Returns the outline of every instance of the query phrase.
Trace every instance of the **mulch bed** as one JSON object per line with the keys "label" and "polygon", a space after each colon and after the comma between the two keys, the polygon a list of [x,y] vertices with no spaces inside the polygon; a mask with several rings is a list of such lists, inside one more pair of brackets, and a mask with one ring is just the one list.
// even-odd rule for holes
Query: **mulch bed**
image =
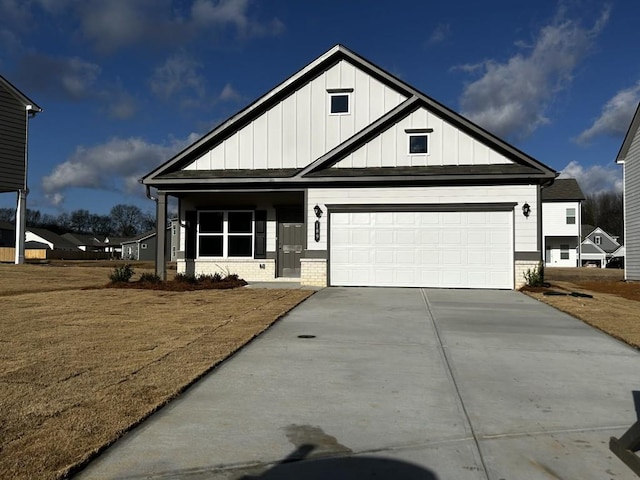
{"label": "mulch bed", "polygon": [[232,278],[230,279],[223,279],[219,281],[212,281],[208,279],[191,282],[173,280],[154,282],[143,281],[127,282],[120,282],[110,283],[105,286],[108,288],[135,289],[155,290],[176,291],[176,292],[202,290],[215,289],[230,289],[242,287],[248,284],[245,280],[238,278]]}

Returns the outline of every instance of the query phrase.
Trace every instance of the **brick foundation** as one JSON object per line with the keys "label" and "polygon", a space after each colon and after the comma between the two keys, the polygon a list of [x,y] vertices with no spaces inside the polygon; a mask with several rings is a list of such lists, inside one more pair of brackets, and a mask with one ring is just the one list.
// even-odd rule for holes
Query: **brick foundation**
{"label": "brick foundation", "polygon": [[327,259],[303,258],[301,261],[301,285],[305,286],[327,287]]}

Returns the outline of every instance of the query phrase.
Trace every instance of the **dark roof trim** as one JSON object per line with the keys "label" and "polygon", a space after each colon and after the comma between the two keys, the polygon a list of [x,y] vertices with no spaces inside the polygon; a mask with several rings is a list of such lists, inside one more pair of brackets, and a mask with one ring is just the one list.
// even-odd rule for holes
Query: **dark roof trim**
{"label": "dark roof trim", "polygon": [[638,129],[640,126],[640,102],[637,107],[632,120],[626,134],[620,149],[616,158],[616,163],[623,163],[625,160],[632,142]]}
{"label": "dark roof trim", "polygon": [[497,202],[493,203],[444,203],[422,204],[404,204],[406,203],[392,204],[388,203],[384,204],[325,204],[330,213],[353,212],[392,212],[396,211],[425,212],[442,212],[463,211],[467,212],[471,211],[475,212],[486,211],[512,211],[517,204],[516,202]]}
{"label": "dark roof trim", "polygon": [[24,105],[26,110],[35,113],[33,114],[42,112],[42,108],[30,99],[17,88],[1,75],[0,76],[0,85],[3,85],[18,101]]}

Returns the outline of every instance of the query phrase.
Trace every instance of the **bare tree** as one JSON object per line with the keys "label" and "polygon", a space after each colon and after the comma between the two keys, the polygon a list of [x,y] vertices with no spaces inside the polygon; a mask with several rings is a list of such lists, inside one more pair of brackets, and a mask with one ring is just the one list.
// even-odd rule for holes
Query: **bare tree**
{"label": "bare tree", "polygon": [[623,232],[623,198],[622,193],[610,191],[608,192],[602,192],[595,194],[589,194],[583,204],[582,213],[582,220],[584,224],[590,224],[594,226],[599,227],[611,234],[622,238]]}

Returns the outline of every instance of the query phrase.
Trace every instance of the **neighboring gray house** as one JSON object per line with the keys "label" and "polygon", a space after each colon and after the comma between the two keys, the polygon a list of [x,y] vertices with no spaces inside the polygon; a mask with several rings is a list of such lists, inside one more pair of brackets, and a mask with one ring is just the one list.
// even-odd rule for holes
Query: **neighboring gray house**
{"label": "neighboring gray house", "polygon": [[624,230],[625,260],[625,279],[640,281],[640,275],[640,105],[639,103],[616,159],[616,163],[623,166]]}
{"label": "neighboring gray house", "polygon": [[[481,288],[514,289],[524,284],[523,272],[538,265],[542,258],[540,186],[552,184],[558,173],[343,46],[338,44],[141,179],[144,186],[156,188],[157,223],[166,223],[168,194],[179,199],[179,225],[178,272],[198,274],[229,271],[250,281],[297,277],[304,285]],[[158,275],[166,276],[166,258],[161,250],[156,258]]]}
{"label": "neighboring gray house", "polygon": [[[157,236],[155,230],[154,230],[125,241],[121,242],[122,254],[122,259],[127,260],[145,261],[155,260],[156,256],[157,240]],[[165,253],[166,258],[169,258],[170,254],[170,244],[167,242]],[[171,230],[171,226],[166,229],[168,235]]]}
{"label": "neighboring gray house", "polygon": [[15,263],[24,263],[24,234],[26,226],[27,170],[27,159],[28,119],[43,110],[0,74],[0,193],[7,192],[17,192],[17,201],[15,246],[16,250]]}
{"label": "neighboring gray house", "polygon": [[542,202],[542,227],[544,259],[545,266],[554,267],[575,267],[581,264],[579,256],[580,251],[578,247],[581,242],[581,204],[585,197],[577,181],[571,178],[565,179],[556,179],[552,185],[544,187],[541,192]]}
{"label": "neighboring gray house", "polygon": [[10,222],[0,221],[0,247],[15,247],[15,228]]}
{"label": "neighboring gray house", "polygon": [[585,236],[581,244],[581,266],[596,266],[604,269],[609,260],[615,256],[618,256],[621,246],[617,240],[617,237],[610,235],[599,227],[596,227]]}

